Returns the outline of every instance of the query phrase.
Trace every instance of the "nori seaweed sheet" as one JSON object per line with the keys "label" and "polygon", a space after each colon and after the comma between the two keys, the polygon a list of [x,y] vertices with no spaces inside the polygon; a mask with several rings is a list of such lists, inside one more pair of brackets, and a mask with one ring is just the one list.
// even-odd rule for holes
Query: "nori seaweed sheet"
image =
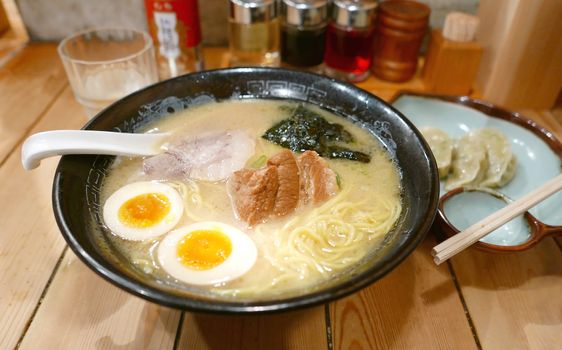
{"label": "nori seaweed sheet", "polygon": [[287,106],[281,106],[282,111],[291,111],[291,116],[281,121],[266,131],[262,137],[269,141],[296,152],[303,152],[307,150],[313,150],[323,157],[347,159],[366,163],[370,162],[370,155],[346,147],[342,145],[354,142],[352,135],[341,125],[336,123],[331,123],[318,114],[306,108],[302,105],[298,105],[295,109]]}

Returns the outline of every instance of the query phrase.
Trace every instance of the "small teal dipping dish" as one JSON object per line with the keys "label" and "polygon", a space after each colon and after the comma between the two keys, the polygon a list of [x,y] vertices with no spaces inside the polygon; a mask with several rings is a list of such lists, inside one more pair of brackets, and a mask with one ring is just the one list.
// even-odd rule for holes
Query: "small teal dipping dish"
{"label": "small teal dipping dish", "polygon": [[[442,182],[440,186],[440,200],[437,220],[444,233],[449,236],[456,234],[501,208],[511,201],[519,198],[558,175],[562,172],[562,144],[552,133],[535,122],[517,113],[511,112],[486,102],[463,96],[452,96],[430,95],[407,92],[399,92],[390,103],[403,114],[418,128],[425,127],[435,127],[441,129],[454,139],[458,139],[467,133],[476,129],[487,127],[498,129],[509,139],[513,153],[517,159],[517,167],[515,176],[509,183],[495,190],[459,188],[446,192]],[[562,192],[559,192],[494,231],[479,241],[475,246],[481,249],[491,251],[517,251],[530,248],[548,235],[562,234]]]}

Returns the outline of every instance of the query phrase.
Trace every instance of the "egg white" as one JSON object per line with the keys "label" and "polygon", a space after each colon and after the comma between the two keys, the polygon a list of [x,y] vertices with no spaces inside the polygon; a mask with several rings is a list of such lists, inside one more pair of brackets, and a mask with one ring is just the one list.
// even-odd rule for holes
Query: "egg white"
{"label": "egg white", "polygon": [[[180,220],[184,211],[184,203],[182,198],[178,192],[170,186],[163,183],[146,181],[148,182],[137,182],[126,185],[122,187],[111,195],[106,201],[103,208],[103,215],[105,223],[112,232],[124,239],[138,241],[158,237],[172,230]],[[128,226],[121,221],[118,214],[121,206],[130,199],[140,195],[150,193],[158,193],[167,197],[171,206],[169,213],[160,221],[154,225],[143,228],[137,228]]]}
{"label": "egg white", "polygon": [[[218,222],[209,222],[200,222],[177,229],[171,232],[163,238],[159,245],[157,254],[160,265],[168,274],[177,279],[186,283],[196,285],[212,285],[229,281],[241,276],[251,269],[255,263],[257,258],[257,249],[255,244],[250,237],[241,231],[231,226]],[[232,250],[230,256],[221,264],[216,267],[205,270],[200,270],[192,269],[182,264],[177,255],[177,247],[179,243],[185,236],[194,231],[199,230],[210,230],[222,232],[230,239],[232,246]]]}

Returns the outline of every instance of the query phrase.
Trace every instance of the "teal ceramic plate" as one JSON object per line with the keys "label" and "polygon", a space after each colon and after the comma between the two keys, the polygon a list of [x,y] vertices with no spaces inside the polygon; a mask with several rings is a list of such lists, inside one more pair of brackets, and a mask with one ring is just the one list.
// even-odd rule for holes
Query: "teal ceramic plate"
{"label": "teal ceramic plate", "polygon": [[[472,130],[485,127],[496,128],[503,132],[511,142],[512,149],[517,158],[517,169],[515,177],[505,186],[496,190],[510,199],[517,199],[561,173],[562,146],[552,133],[526,118],[484,102],[464,97],[454,97],[401,93],[393,100],[393,105],[418,127],[430,126],[440,128],[455,140]],[[530,215],[518,217],[482,239],[484,248],[505,250],[518,250],[529,247],[538,241],[537,232],[542,230],[551,233],[562,233],[562,192],[561,191],[529,210]],[[505,205],[505,200],[480,192],[464,192],[447,198],[441,207],[441,218],[458,230],[462,230]],[[446,193],[441,184],[441,196]],[[519,249],[512,249],[508,247],[519,247]]]}

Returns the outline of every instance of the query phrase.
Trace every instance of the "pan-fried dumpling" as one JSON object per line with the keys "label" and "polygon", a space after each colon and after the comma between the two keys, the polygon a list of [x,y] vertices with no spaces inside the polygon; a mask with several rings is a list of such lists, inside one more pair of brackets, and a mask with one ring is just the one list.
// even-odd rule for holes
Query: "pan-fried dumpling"
{"label": "pan-fried dumpling", "polygon": [[450,137],[445,132],[440,129],[432,127],[422,127],[420,130],[431,149],[435,157],[439,172],[440,179],[447,176],[449,172],[451,163],[453,147],[453,143]]}
{"label": "pan-fried dumpling", "polygon": [[499,130],[491,128],[484,128],[475,131],[474,133],[481,141],[486,148],[488,164],[486,175],[480,185],[486,187],[499,187],[504,185],[510,181],[515,174],[516,164],[516,157],[512,154],[511,146],[508,140]]}
{"label": "pan-fried dumpling", "polygon": [[488,164],[486,148],[475,134],[469,133],[456,142],[453,151],[453,158],[451,168],[451,173],[447,179],[445,185],[445,190],[451,190],[458,187],[465,186],[476,186],[480,184],[486,176]]}

